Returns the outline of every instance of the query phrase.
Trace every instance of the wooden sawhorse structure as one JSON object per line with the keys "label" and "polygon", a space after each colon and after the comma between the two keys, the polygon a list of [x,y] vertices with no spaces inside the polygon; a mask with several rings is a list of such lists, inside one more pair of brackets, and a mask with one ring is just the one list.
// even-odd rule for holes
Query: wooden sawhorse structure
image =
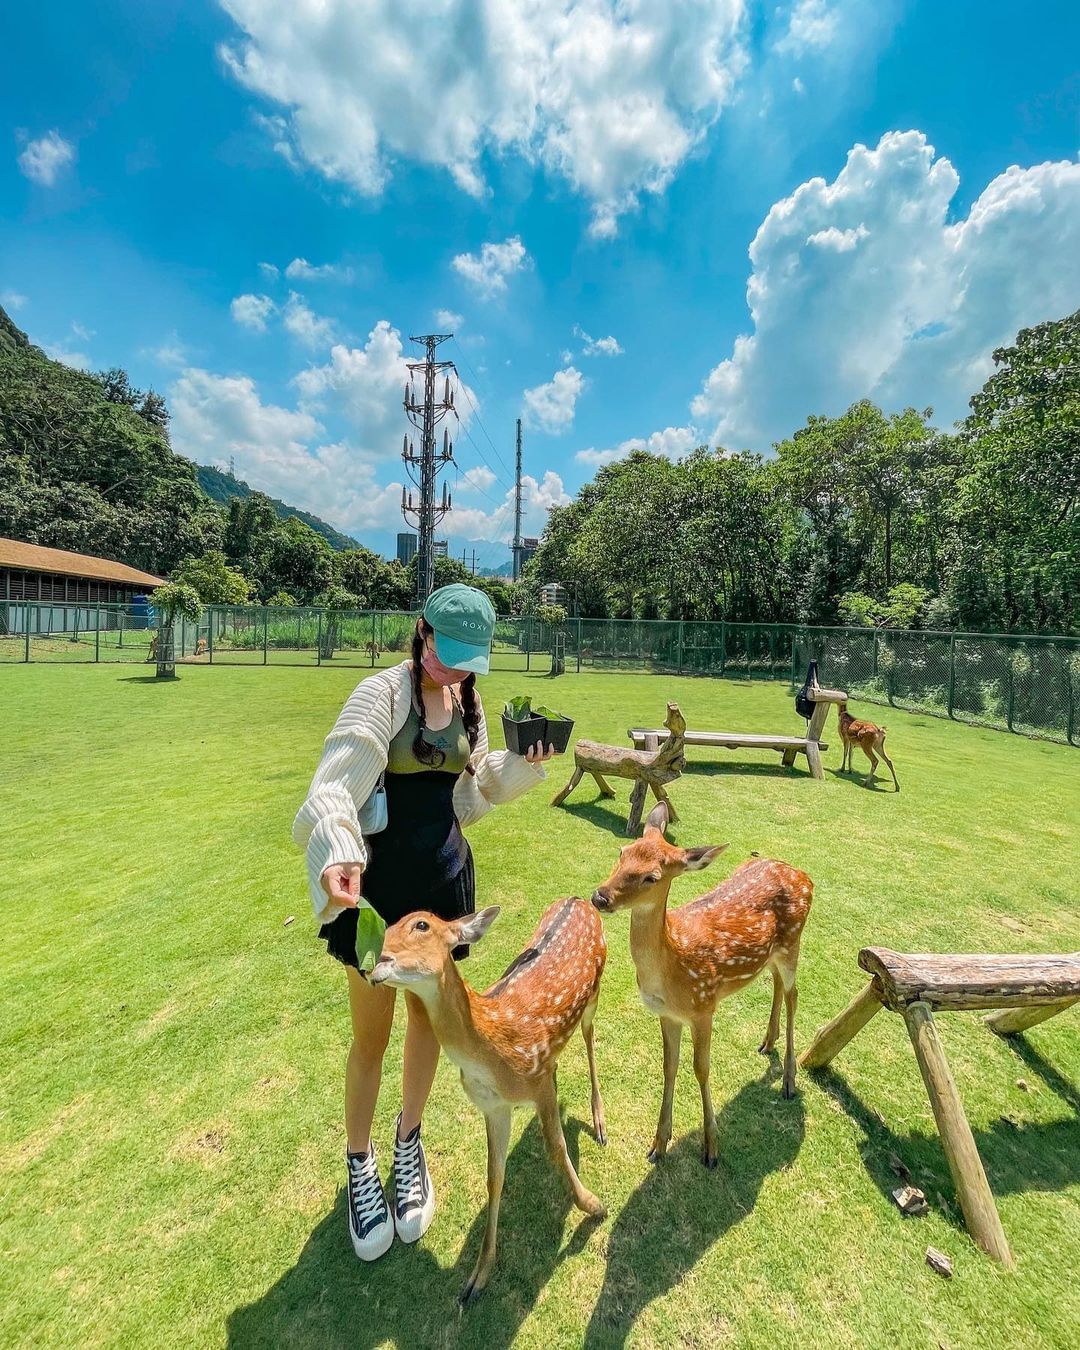
{"label": "wooden sawhorse structure", "polygon": [[[821,739],[830,705],[848,701],[846,692],[814,686],[806,692],[816,705],[804,736],[716,731],[684,731],[684,743],[689,746],[706,746],[733,749],[768,749],[781,752],[784,767],[792,767],[798,754],[805,755],[812,777],[820,781],[824,779],[820,753],[828,749],[828,744]],[[664,731],[632,727],[627,733],[635,749],[654,748]]]}
{"label": "wooden sawhorse structure", "polygon": [[1059,1013],[1080,1000],[1080,953],[1053,955],[904,955],[882,948],[864,948],[859,954],[859,966],[871,975],[870,982],[846,1010],[821,1029],[798,1061],[801,1068],[824,1068],[883,1007],[903,1016],[928,1094],[965,1222],[972,1237],[986,1252],[1011,1270],[1015,1265],[967,1118],[932,1017],[934,1012],[997,1009],[986,1023],[999,1036],[1013,1035]]}

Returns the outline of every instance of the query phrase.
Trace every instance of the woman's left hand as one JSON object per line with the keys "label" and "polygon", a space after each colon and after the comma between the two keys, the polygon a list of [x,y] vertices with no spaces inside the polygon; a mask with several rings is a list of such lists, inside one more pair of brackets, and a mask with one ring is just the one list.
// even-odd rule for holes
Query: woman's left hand
{"label": "woman's left hand", "polygon": [[545,750],[541,742],[538,742],[529,748],[525,755],[526,761],[532,764],[539,763],[543,763],[551,759],[555,755],[554,744],[549,744]]}

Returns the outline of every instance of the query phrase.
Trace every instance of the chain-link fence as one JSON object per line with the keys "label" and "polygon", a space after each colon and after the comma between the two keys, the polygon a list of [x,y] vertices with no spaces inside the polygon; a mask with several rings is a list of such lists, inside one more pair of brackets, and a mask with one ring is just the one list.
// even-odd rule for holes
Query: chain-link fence
{"label": "chain-link fence", "polygon": [[[531,618],[498,619],[492,653],[492,669],[551,673],[554,650],[561,670],[572,673],[618,670],[801,682],[810,658],[818,661],[822,683],[847,689],[851,697],[1080,745],[1080,638],[1001,635],[680,621],[570,619],[556,631]],[[176,659],[184,664],[293,665],[370,669],[392,665],[407,657],[417,617],[412,612],[334,611],[314,607],[208,606],[199,623],[176,626]],[[154,615],[133,607],[10,603],[0,606],[0,661],[151,661]]]}

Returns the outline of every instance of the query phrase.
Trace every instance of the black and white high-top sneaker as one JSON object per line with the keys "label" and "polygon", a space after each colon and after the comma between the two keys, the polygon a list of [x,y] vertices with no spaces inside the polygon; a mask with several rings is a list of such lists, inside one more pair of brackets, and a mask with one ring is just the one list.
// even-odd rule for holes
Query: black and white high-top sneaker
{"label": "black and white high-top sneaker", "polygon": [[349,1232],[353,1248],[358,1258],[365,1261],[374,1261],[383,1255],[393,1243],[394,1224],[379,1175],[373,1144],[366,1153],[347,1153],[348,1181],[348,1210]]}
{"label": "black and white high-top sneaker", "polygon": [[394,1156],[394,1222],[398,1236],[404,1243],[415,1243],[427,1230],[433,1218],[435,1206],[434,1190],[427,1167],[418,1124],[403,1140],[400,1135],[401,1115],[398,1116]]}

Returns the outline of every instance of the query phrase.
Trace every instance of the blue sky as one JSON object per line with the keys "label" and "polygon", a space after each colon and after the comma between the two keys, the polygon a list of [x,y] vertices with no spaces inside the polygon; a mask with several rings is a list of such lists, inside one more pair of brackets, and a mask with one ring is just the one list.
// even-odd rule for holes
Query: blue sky
{"label": "blue sky", "polygon": [[525,416],[528,528],[604,463],[643,443],[673,456],[700,442],[765,451],[813,412],[834,413],[865,394],[889,407],[930,405],[948,426],[987,373],[989,352],[1024,326],[1080,306],[1080,13],[1075,5],[821,0],[762,6],[731,0],[395,0],[257,0],[51,3],[9,17],[0,64],[0,299],[37,343],[73,364],[126,366],[135,381],[168,394],[176,449],[202,462],[228,463],[252,484],[315,511],[384,552],[399,527],[401,395],[409,334],[453,328],[446,350],[464,379],[450,538],[492,566],[506,559],[514,417]]}

